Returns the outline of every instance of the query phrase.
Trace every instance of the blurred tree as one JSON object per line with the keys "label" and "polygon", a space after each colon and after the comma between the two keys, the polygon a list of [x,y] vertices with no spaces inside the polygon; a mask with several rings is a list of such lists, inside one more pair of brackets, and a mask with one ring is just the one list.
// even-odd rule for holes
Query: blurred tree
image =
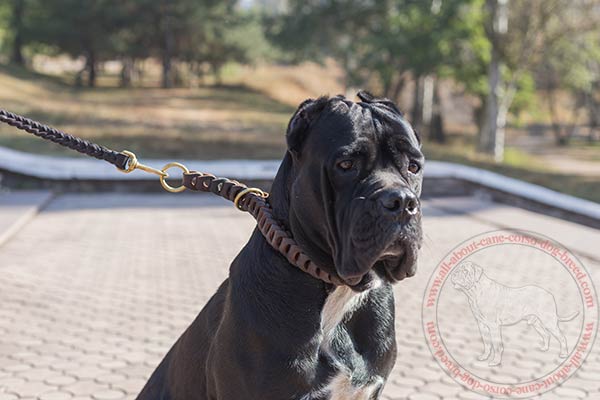
{"label": "blurred tree", "polygon": [[10,9],[6,2],[0,2],[0,50],[1,54],[8,54],[10,50],[10,46],[8,34],[8,23],[10,16]]}
{"label": "blurred tree", "polygon": [[[76,0],[11,0],[10,4],[21,7],[27,2],[27,23],[23,30],[29,43],[46,45],[56,53],[65,53],[75,57],[84,56],[86,65],[78,75],[78,82],[87,77],[87,86],[95,86],[98,64],[106,60],[118,59],[122,61],[121,86],[131,85],[132,74],[138,60],[155,57],[161,61],[162,67],[161,82],[163,87],[172,87],[179,78],[178,64],[185,61],[198,70],[200,65],[209,64],[212,72],[219,78],[222,66],[228,61],[249,62],[263,52],[267,46],[258,17],[254,14],[239,12],[236,0],[90,0],[83,2]],[[22,9],[18,8],[17,12],[7,12],[15,22],[11,25],[23,26]],[[16,43],[24,43],[21,38]]]}
{"label": "blurred tree", "polygon": [[[465,85],[466,90],[481,99],[481,106],[475,110],[479,130],[479,148],[499,161],[503,158],[505,128],[509,111],[516,112],[532,103],[536,87],[533,74],[550,56],[565,59],[563,50],[549,51],[555,44],[590,47],[591,38],[579,42],[576,37],[589,30],[598,27],[598,0],[375,0],[368,2],[353,0],[292,0],[284,16],[271,16],[268,22],[270,38],[296,55],[293,60],[333,57],[345,68],[348,85],[367,85],[377,89],[395,100],[409,78],[415,81],[413,108],[411,117],[413,124],[422,129],[434,140],[443,140],[440,121],[441,117],[437,84],[440,78],[451,77]],[[580,53],[571,61],[579,63],[580,68],[562,67],[578,75],[580,79],[596,65]],[[579,94],[580,102],[592,110],[598,110],[596,98],[590,89]],[[570,75],[558,72],[563,81]]]}
{"label": "blurred tree", "polygon": [[466,28],[464,17],[470,15],[470,7],[477,0],[436,0],[422,1],[400,0],[375,0],[371,2],[357,1],[322,0],[304,1],[290,1],[290,9],[284,17],[273,18],[270,36],[285,49],[295,50],[300,59],[332,56],[339,60],[346,72],[348,85],[375,85],[386,97],[397,99],[408,78],[412,77],[415,83],[414,98],[411,122],[428,136],[437,141],[444,141],[441,107],[439,103],[438,85],[439,77],[450,74],[450,62],[457,47],[468,39],[471,30]]}
{"label": "blurred tree", "polygon": [[23,54],[23,50],[26,40],[25,24],[26,20],[26,12],[28,4],[31,0],[7,0],[0,3],[0,44],[4,53],[8,55],[9,61],[15,64],[23,66],[25,63],[25,58]]}
{"label": "blurred tree", "polygon": [[[580,110],[585,111],[590,128],[590,139],[594,138],[593,133],[595,128],[600,127],[600,9],[577,8],[563,18],[576,18],[579,22],[580,28],[568,34],[559,35],[545,44],[544,54],[547,61],[540,64],[536,72],[538,84],[547,94],[546,99],[549,105],[551,122],[557,145],[567,145],[581,121],[577,119]],[[572,110],[561,110],[560,100],[566,93],[571,93],[574,98]],[[570,119],[565,125],[565,117],[570,113]],[[557,26],[552,29],[565,29]]]}
{"label": "blurred tree", "polygon": [[207,64],[218,83],[221,83],[221,69],[228,62],[250,63],[265,56],[269,51],[268,44],[264,36],[259,17],[255,13],[236,10],[237,0],[228,0],[196,7],[190,21],[191,25],[190,33],[182,42],[182,48],[181,57],[183,61],[187,62],[191,70],[198,76],[202,74],[202,65]]}
{"label": "blurred tree", "polygon": [[488,15],[486,22],[486,33],[491,45],[491,56],[488,72],[488,96],[485,105],[485,117],[480,133],[479,147],[482,151],[492,154],[497,162],[503,160],[504,142],[504,133],[509,110],[523,83],[528,81],[527,77],[541,65],[548,62],[547,50],[561,40],[573,40],[577,36],[598,26],[598,1],[583,0],[509,0],[486,0]]}
{"label": "blurred tree", "polygon": [[24,65],[25,61],[23,55],[24,37],[24,16],[26,4],[26,0],[10,0],[10,16],[9,31],[12,36],[12,48],[10,61],[18,65]]}
{"label": "blurred tree", "polygon": [[96,83],[98,62],[110,58],[114,53],[113,35],[119,27],[119,22],[125,21],[122,14],[123,10],[118,0],[92,0],[84,2],[77,0],[37,0],[31,4],[31,20],[27,29],[30,36],[30,41],[46,44],[54,48],[57,53],[65,53],[74,57],[83,56],[86,64],[80,74],[87,74],[87,85],[93,87]]}

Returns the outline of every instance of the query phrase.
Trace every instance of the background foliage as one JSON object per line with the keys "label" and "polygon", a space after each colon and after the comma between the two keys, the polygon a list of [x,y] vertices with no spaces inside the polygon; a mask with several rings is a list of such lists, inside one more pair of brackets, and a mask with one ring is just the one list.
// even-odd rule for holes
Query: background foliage
{"label": "background foliage", "polygon": [[[118,85],[124,87],[148,85],[148,62],[159,67],[155,83],[165,88],[222,84],[227,73],[240,66],[287,66],[309,61],[340,69],[339,83],[349,92],[360,86],[409,106],[409,118],[430,144],[448,142],[448,131],[456,130],[453,120],[457,111],[454,103],[468,103],[467,111],[478,135],[473,144],[479,153],[491,155],[496,162],[504,161],[506,128],[547,124],[555,143],[564,146],[582,139],[593,145],[600,136],[600,0],[222,0],[6,0],[0,3],[0,52],[7,63],[34,70],[39,57],[68,56],[80,64],[71,82],[75,86],[95,87],[111,66],[118,65]],[[257,72],[248,82],[256,89],[259,76]],[[260,89],[269,92],[268,76]]]}

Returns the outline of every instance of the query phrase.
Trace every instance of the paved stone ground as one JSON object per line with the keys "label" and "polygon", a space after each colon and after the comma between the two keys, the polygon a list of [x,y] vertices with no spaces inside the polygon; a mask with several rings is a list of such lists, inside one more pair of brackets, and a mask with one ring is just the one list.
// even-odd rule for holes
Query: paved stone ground
{"label": "paved stone ground", "polygon": [[[219,199],[200,195],[140,195],[102,194],[98,195],[64,195],[55,198],[36,216],[0,246],[0,400],[27,399],[54,400],[63,399],[84,400],[133,399],[164,354],[199,311],[226,275],[228,263],[246,241],[253,226],[253,220]],[[484,397],[463,389],[444,373],[433,359],[425,342],[420,320],[424,288],[433,269],[443,256],[460,242],[474,235],[504,226],[534,230],[564,243],[584,262],[596,285],[600,288],[600,231],[514,208],[469,198],[427,200],[424,211],[426,238],[418,274],[396,286],[398,361],[384,392],[384,399],[476,399]],[[544,399],[600,399],[600,345],[597,345],[582,368],[561,387],[540,397]],[[533,374],[542,367],[545,359],[510,358],[509,342],[505,351],[507,363],[524,374]],[[450,319],[468,321],[469,329],[476,329],[465,299],[457,295],[456,302],[463,304],[447,315]],[[472,346],[465,330],[458,330],[449,340],[462,350],[480,346],[479,341]]]}

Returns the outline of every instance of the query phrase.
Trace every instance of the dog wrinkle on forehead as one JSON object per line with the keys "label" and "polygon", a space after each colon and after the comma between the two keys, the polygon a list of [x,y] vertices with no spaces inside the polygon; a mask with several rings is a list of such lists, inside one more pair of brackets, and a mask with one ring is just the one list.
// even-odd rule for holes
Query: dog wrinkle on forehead
{"label": "dog wrinkle on forehead", "polygon": [[391,120],[383,119],[376,116],[372,119],[373,123],[373,130],[379,144],[381,146],[394,152],[398,151],[407,153],[411,156],[417,158],[422,157],[419,144],[413,130],[409,124],[401,118]]}
{"label": "dog wrinkle on forehead", "polygon": [[400,117],[392,118],[379,116],[375,116],[374,119],[377,133],[383,142],[390,143],[402,148],[402,150],[412,153],[415,157],[420,155],[420,145],[415,132],[409,123],[404,118]]}
{"label": "dog wrinkle on forehead", "polygon": [[361,104],[348,101],[342,101],[340,100],[333,104],[331,109],[331,113],[334,118],[339,118],[348,123],[351,128],[355,138],[363,136],[370,136],[370,140],[374,139],[378,127],[376,126],[377,120],[373,115],[370,109],[361,105]]}

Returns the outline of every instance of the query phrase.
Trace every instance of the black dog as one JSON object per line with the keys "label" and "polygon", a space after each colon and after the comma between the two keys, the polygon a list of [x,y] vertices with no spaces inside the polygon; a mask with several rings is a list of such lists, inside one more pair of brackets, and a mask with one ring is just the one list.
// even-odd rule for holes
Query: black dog
{"label": "black dog", "polygon": [[417,253],[421,243],[421,218],[419,196],[421,191],[423,158],[418,137],[392,102],[361,92],[359,104],[339,96],[304,101],[291,119],[287,132],[288,150],[273,183],[270,200],[276,218],[288,228],[299,245],[322,268],[341,277],[348,285],[335,287],[316,279],[293,266],[267,242],[257,229],[231,265],[229,277],[165,357],[137,399],[144,400],[265,400],[378,399],[396,358],[393,294],[391,284],[415,273]]}

